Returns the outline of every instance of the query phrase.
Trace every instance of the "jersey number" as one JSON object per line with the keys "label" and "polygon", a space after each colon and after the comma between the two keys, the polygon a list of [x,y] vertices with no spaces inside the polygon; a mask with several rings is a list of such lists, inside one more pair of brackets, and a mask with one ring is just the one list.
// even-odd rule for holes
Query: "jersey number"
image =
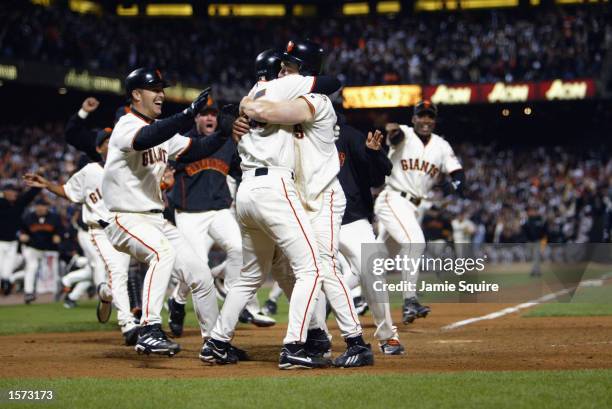
{"label": "jersey number", "polygon": [[301,124],[296,124],[295,126],[294,124],[293,133],[295,138],[300,139],[304,138],[304,132],[302,127]]}
{"label": "jersey number", "polygon": [[99,189],[96,189],[95,192],[90,193],[89,196],[90,199],[93,204],[98,203],[96,202],[102,198],[102,196],[100,192]]}

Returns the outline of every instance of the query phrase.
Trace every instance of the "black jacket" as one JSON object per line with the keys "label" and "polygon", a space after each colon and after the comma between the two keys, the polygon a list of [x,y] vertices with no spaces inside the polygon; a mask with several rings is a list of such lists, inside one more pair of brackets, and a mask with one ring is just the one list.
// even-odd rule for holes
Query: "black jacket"
{"label": "black jacket", "polygon": [[32,188],[19,196],[13,204],[4,198],[0,198],[0,241],[13,241],[17,239],[16,235],[21,226],[22,216],[25,209],[40,191],[40,188]]}
{"label": "black jacket", "polygon": [[60,217],[54,213],[49,213],[45,216],[39,217],[33,212],[28,212],[23,219],[23,233],[28,234],[30,237],[29,241],[24,244],[39,250],[58,250],[58,245],[53,243],[52,239],[54,235],[58,235],[61,237],[63,233],[63,228]]}

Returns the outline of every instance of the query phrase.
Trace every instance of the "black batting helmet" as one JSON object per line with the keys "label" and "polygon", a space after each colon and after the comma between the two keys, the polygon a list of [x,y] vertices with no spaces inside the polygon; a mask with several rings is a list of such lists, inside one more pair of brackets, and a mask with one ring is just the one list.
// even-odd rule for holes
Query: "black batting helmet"
{"label": "black batting helmet", "polygon": [[256,57],[255,63],[255,67],[256,77],[258,81],[262,76],[268,81],[278,78],[277,77],[281,67],[281,53],[278,51],[273,49],[269,49],[262,52]]}
{"label": "black batting helmet", "polygon": [[282,61],[285,61],[297,64],[300,74],[307,75],[319,75],[322,70],[324,51],[320,45],[309,40],[303,41],[289,41],[286,50],[283,54]]}
{"label": "black batting helmet", "polygon": [[163,79],[161,72],[157,69],[143,68],[138,68],[130,73],[125,80],[125,89],[128,98],[131,98],[132,91],[136,89],[145,89],[157,86],[168,87],[169,83]]}

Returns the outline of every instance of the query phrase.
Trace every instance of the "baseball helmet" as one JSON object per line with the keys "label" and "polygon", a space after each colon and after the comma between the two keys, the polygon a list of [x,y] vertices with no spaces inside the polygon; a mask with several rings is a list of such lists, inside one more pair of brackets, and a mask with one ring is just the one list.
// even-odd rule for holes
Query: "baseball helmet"
{"label": "baseball helmet", "polygon": [[125,89],[128,98],[131,98],[132,91],[136,89],[145,89],[157,86],[168,87],[169,83],[163,79],[161,72],[157,69],[143,68],[138,68],[130,73],[125,80]]}
{"label": "baseball helmet", "polygon": [[320,45],[309,40],[303,41],[289,41],[285,51],[282,56],[282,61],[285,61],[297,64],[300,74],[307,75],[319,75],[322,71],[324,53],[323,49]]}
{"label": "baseball helmet", "polygon": [[276,79],[281,68],[281,53],[278,51],[273,49],[269,49],[262,52],[256,57],[255,64],[256,79],[263,77],[268,81]]}
{"label": "baseball helmet", "polygon": [[435,104],[434,104],[429,100],[423,100],[421,101],[420,101],[415,105],[414,112],[415,115],[419,115],[423,113],[429,113],[434,116],[432,117],[437,117],[438,111],[438,110]]}

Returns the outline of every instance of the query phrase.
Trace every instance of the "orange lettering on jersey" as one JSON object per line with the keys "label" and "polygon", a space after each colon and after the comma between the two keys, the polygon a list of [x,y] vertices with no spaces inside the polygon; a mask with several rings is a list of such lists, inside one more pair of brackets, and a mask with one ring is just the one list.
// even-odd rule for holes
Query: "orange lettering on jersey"
{"label": "orange lettering on jersey", "polygon": [[440,170],[436,165],[427,161],[416,158],[412,159],[401,159],[400,163],[402,170],[406,171],[411,170],[420,171],[434,178],[437,176]]}
{"label": "orange lettering on jersey", "polygon": [[419,170],[419,163],[420,163],[418,158],[417,158],[412,161],[411,170]]}
{"label": "orange lettering on jersey", "polygon": [[402,169],[403,170],[405,171],[409,169],[409,165],[407,160],[403,159],[400,161]]}
{"label": "orange lettering on jersey", "polygon": [[204,170],[211,169],[219,172],[223,174],[223,175],[227,175],[229,171],[229,165],[222,160],[214,158],[207,158],[191,163],[186,166],[185,170],[188,176],[192,176]]}
{"label": "orange lettering on jersey", "polygon": [[153,165],[158,162],[165,163],[167,162],[167,153],[164,149],[160,148],[154,149],[156,148],[152,148],[147,150],[142,153],[142,165],[145,166]]}
{"label": "orange lettering on jersey", "polygon": [[420,170],[426,173],[428,172],[428,170],[429,162],[425,161],[424,161],[421,163]]}

